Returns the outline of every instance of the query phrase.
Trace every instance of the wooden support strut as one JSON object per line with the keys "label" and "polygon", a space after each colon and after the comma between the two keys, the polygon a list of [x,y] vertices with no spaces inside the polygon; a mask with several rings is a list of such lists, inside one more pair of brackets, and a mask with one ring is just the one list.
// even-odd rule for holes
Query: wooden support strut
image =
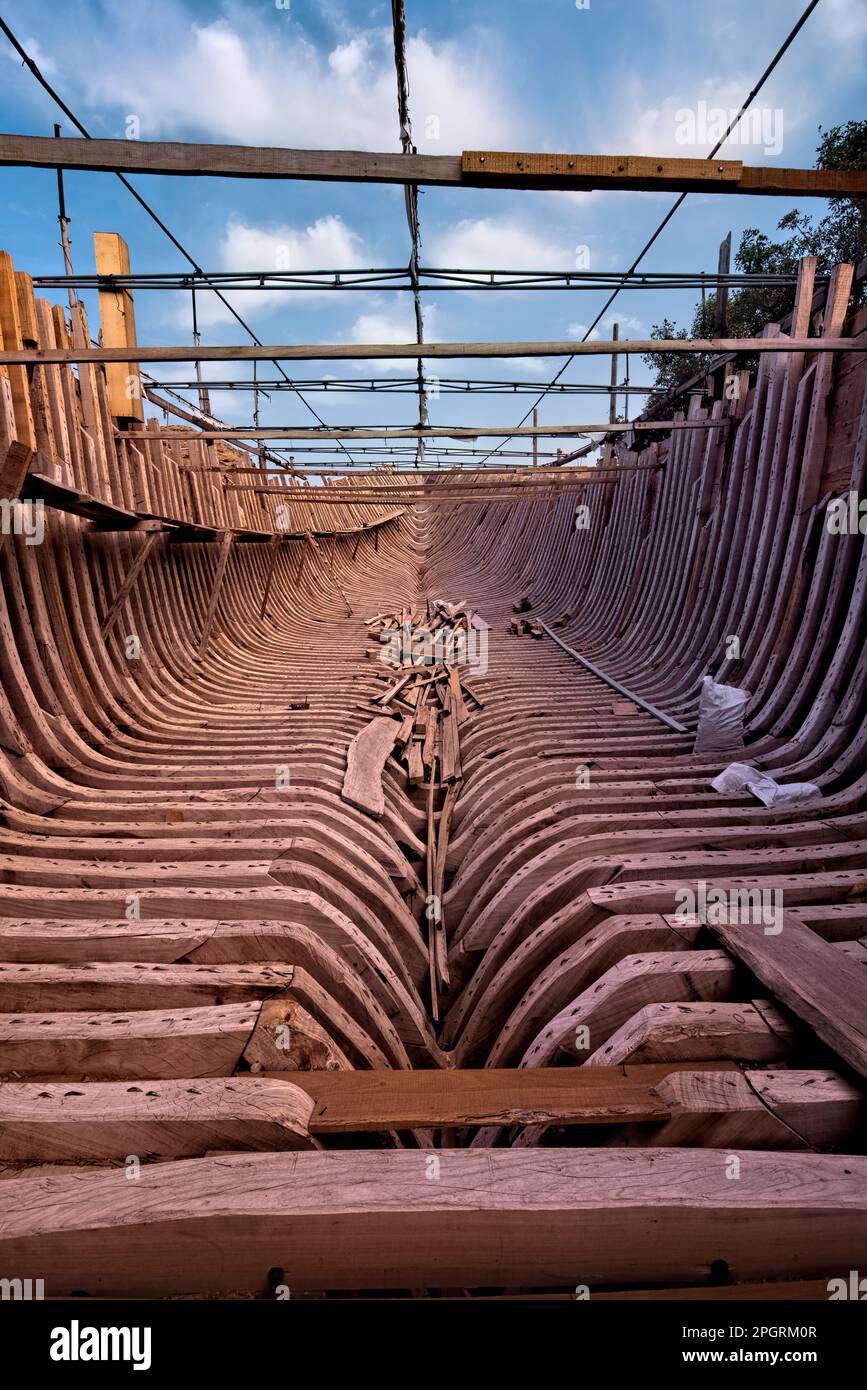
{"label": "wooden support strut", "polygon": [[120,615],[121,611],[146,563],[149,556],[160,536],[161,531],[150,531],[136,554],[119,590],[101,625],[101,635],[105,637]]}
{"label": "wooden support strut", "polygon": [[268,600],[275,572],[281,537],[275,535],[269,543],[270,554],[259,614],[261,620],[266,616]]}
{"label": "wooden support strut", "polygon": [[214,621],[224,578],[234,537],[234,533],[226,531],[223,535],[206,616],[202,631],[198,652],[199,660],[203,657],[207,647]]}

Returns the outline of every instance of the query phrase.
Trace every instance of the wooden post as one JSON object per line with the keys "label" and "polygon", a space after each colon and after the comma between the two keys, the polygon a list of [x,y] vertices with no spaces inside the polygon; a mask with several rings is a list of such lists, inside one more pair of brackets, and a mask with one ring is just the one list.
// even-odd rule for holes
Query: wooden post
{"label": "wooden post", "polygon": [[[18,301],[18,290],[11,256],[6,251],[0,251],[0,337],[5,350],[23,349],[24,343]],[[30,395],[29,379],[26,366],[9,366],[6,371],[11,386],[16,438],[28,448],[36,450],[37,444]]]}
{"label": "wooden post", "polygon": [[[533,465],[536,466],[538,462],[538,436],[534,434],[532,441],[532,453]],[[534,407],[533,414],[533,424],[534,428],[538,428],[538,407]]]}
{"label": "wooden post", "polygon": [[[609,423],[614,424],[617,420],[617,394],[616,390],[617,382],[617,356],[613,354],[611,362],[610,382],[611,388],[609,416]],[[619,341],[619,323],[613,324],[613,341]]]}
{"label": "wooden post", "polygon": [[[69,220],[66,210],[62,167],[57,167],[58,210],[58,220],[60,227],[64,266],[66,276],[72,278],[73,272],[69,231]],[[75,290],[71,285],[68,290],[68,300],[70,311],[74,309],[77,301]],[[60,125],[55,123],[54,128],[54,135],[56,139],[60,139],[61,131]]]}
{"label": "wooden post", "polygon": [[[127,289],[99,290],[99,305],[101,326],[100,339],[103,347],[136,347],[136,338],[133,301],[131,293]],[[108,363],[106,367],[109,408],[111,415],[123,423],[144,422],[140,373],[138,365],[129,363]],[[128,275],[130,270],[129,252],[125,240],[116,233],[95,232],[94,237],[96,268],[98,275]]]}
{"label": "wooden post", "polygon": [[[618,357],[614,353],[611,358],[610,383],[611,390],[610,395],[609,420],[610,425],[616,423],[617,409],[617,371]],[[612,447],[609,441],[605,446],[603,457],[603,466],[611,463]],[[613,341],[619,341],[619,323],[614,323],[613,328]]]}
{"label": "wooden post", "polygon": [[[728,287],[718,281],[715,300],[714,335],[722,337],[727,336]],[[718,276],[728,275],[730,269],[730,261],[732,234],[730,230],[727,236],[720,245],[718,259]]]}

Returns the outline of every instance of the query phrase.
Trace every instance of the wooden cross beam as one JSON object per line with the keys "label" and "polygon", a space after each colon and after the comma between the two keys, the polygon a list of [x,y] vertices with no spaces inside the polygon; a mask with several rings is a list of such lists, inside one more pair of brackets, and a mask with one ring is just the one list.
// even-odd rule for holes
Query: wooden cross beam
{"label": "wooden cross beam", "polygon": [[[280,439],[299,440],[333,439],[337,440],[368,439],[383,440],[435,438],[463,439],[538,436],[569,438],[590,433],[624,433],[645,428],[652,431],[717,429],[730,423],[728,417],[718,419],[649,421],[646,426],[641,421],[540,426],[521,426],[510,429],[506,426],[453,427],[443,426],[405,427],[376,429],[367,427],[319,428],[292,426],[276,426],[215,430],[205,429],[198,432],[196,438],[206,440]],[[189,432],[161,430],[160,438],[190,440]],[[147,436],[129,432],[119,432],[119,437],[127,439]]]}
{"label": "wooden cross beam", "polygon": [[12,349],[0,351],[0,366],[44,365],[76,363],[236,361],[290,361],[393,359],[551,357],[600,356],[654,353],[679,354],[866,352],[866,337],[852,338],[831,337],[796,339],[781,336],[756,338],[636,339],[578,341],[573,339],[529,342],[463,342],[395,343],[283,344],[262,345],[250,344],[116,348],[85,348]]}
{"label": "wooden cross beam", "polygon": [[506,151],[466,151],[461,155],[405,155],[400,153],[294,149],[194,143],[43,137],[0,133],[0,165],[173,175],[380,183],[565,190],[614,189],[812,197],[848,196],[863,197],[867,192],[867,171],[752,167],[733,160],[622,155],[554,154]]}

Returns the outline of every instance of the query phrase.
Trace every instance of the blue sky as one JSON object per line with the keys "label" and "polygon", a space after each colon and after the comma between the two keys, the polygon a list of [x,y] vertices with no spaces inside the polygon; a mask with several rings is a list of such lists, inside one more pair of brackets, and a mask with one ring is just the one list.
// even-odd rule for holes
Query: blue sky
{"label": "blue sky", "polygon": [[[596,0],[583,9],[563,0],[407,0],[408,59],[414,138],[420,150],[443,154],[481,147],[705,156],[714,138],[682,144],[683,110],[737,108],[801,11],[800,0]],[[399,149],[389,5],[362,0],[292,0],[288,9],[268,0],[61,0],[8,0],[0,10],[49,78],[94,136],[124,137],[134,116],[142,138],[366,149]],[[312,268],[405,265],[409,249],[401,190],[384,186],[139,178],[136,185],[206,269]],[[626,268],[671,203],[673,194],[575,194],[427,189],[420,192],[423,264],[562,270],[574,268],[577,247],[588,246],[590,270]],[[823,0],[757,101],[767,111],[764,140],[730,144],[723,153],[753,164],[813,165],[818,129],[863,116],[867,0]],[[426,295],[426,334],[441,340],[579,338],[605,301],[600,292]],[[238,295],[236,301],[263,341],[406,341],[414,336],[409,295]],[[76,270],[93,271],[92,231],[116,230],[128,240],[135,270],[185,269],[177,253],[111,175],[79,172],[65,179]],[[771,232],[790,201],[691,195],[643,264],[653,270],[713,270],[721,237],[754,225]],[[2,169],[3,247],[32,275],[60,271],[55,179],[49,171]],[[58,112],[0,37],[0,129],[49,135]],[[606,337],[615,318],[623,336],[642,337],[665,313],[687,324],[696,293],[622,293],[601,328]],[[343,394],[309,398],[329,423],[412,423],[414,398]],[[190,340],[189,296],[139,292],[135,303],[140,341],[161,344]],[[517,424],[530,399],[442,397],[431,402],[431,423]],[[560,363],[439,363],[441,374],[549,379]],[[542,421],[575,422],[605,418],[605,399],[546,399]],[[245,340],[215,305],[201,304],[203,336],[212,343]],[[263,404],[263,423],[311,423],[299,400],[285,395]],[[570,366],[569,381],[607,381],[608,361],[585,359]],[[251,418],[241,398],[217,393],[214,411],[239,424]],[[310,363],[295,376],[332,374],[335,366]],[[635,359],[631,379],[649,381],[647,369]],[[373,370],[407,372],[407,364],[379,363]],[[358,364],[344,374],[368,375],[371,367]]]}

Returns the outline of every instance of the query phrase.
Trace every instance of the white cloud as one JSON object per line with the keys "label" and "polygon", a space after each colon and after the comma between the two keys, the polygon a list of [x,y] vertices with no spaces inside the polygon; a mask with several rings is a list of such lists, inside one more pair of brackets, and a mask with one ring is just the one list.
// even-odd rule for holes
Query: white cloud
{"label": "white cloud", "polygon": [[[754,82],[754,74],[746,73],[725,78],[701,80],[671,88],[661,101],[648,101],[643,80],[634,77],[625,84],[620,110],[629,115],[612,131],[609,143],[611,152],[646,155],[705,158],[736,115]],[[809,117],[807,95],[800,88],[797,102],[784,99],[788,88],[775,78],[753,103],[721,148],[720,157],[755,164],[782,155],[785,137],[800,128]]]}
{"label": "white cloud", "polygon": [[302,229],[286,225],[267,229],[232,220],[227,225],[220,247],[221,264],[224,269],[306,271],[328,268],[352,269],[360,267],[364,260],[362,239],[337,215],[327,215]]}
{"label": "white cloud", "polygon": [[[222,17],[209,23],[192,23],[187,9],[171,0],[153,0],[145,27],[126,7],[113,7],[110,26],[94,26],[88,33],[65,36],[64,72],[75,74],[89,104],[116,112],[119,127],[129,114],[139,117],[142,138],[177,138],[194,131],[220,142],[282,145],[301,148],[398,149],[399,139],[391,29],[368,27],[326,51],[309,39],[294,15],[278,26],[264,23],[245,11],[243,24]],[[407,52],[415,144],[432,153],[452,153],[472,144],[502,145],[517,137],[521,116],[491,62],[479,58],[479,46],[435,40],[422,32],[408,38]]]}
{"label": "white cloud", "polygon": [[[45,76],[55,76],[58,71],[57,65],[51,57],[46,53],[38,40],[31,36],[20,40],[22,46]],[[5,58],[21,68],[22,61],[18,52],[11,47],[4,37],[0,50]]]}
{"label": "white cloud", "polygon": [[[847,50],[853,45],[863,45],[867,40],[867,9],[862,0],[824,0],[808,23],[812,25],[817,20],[826,37]],[[857,52],[849,55],[857,64],[858,58]]]}
{"label": "white cloud", "polygon": [[[319,218],[310,225],[299,227],[285,225],[269,228],[249,224],[233,218],[226,225],[218,250],[218,265],[221,270],[300,272],[333,269],[356,269],[364,266],[366,254],[362,238],[338,216],[333,214]],[[322,298],[334,292],[327,290],[297,290],[261,289],[256,291],[224,292],[226,299],[248,320],[279,307],[286,309],[297,303]],[[207,327],[234,321],[231,312],[212,292],[204,290],[197,293],[197,309],[200,326]],[[184,294],[184,303],[177,309],[174,321],[189,324],[189,301]]]}
{"label": "white cloud", "polygon": [[451,226],[425,238],[426,260],[441,268],[485,268],[507,270],[569,270],[575,265],[576,247],[539,233],[509,218],[488,217],[476,219],[464,219]]}
{"label": "white cloud", "polygon": [[536,357],[515,357],[508,359],[508,368],[516,371],[543,378],[549,378],[556,369],[553,359]]}
{"label": "white cloud", "polygon": [[[408,297],[401,303],[386,307],[374,302],[369,309],[357,317],[350,331],[350,337],[353,342],[363,344],[398,344],[416,342],[416,331],[414,311]],[[395,359],[354,359],[355,369],[366,375],[390,371],[410,375],[414,373],[416,360],[407,358]],[[425,306],[423,310],[425,340],[429,342],[437,341],[435,326],[437,314],[436,306]]]}
{"label": "white cloud", "polygon": [[[422,33],[407,40],[407,55],[414,142],[419,149],[434,153],[447,153],[475,147],[506,148],[518,138],[523,124],[523,138],[526,138],[526,125],[513,93],[503,90],[482,57],[477,43],[435,43]],[[436,129],[432,117],[438,122],[438,136],[431,134]],[[391,47],[391,34],[386,38],[386,47]]]}
{"label": "white cloud", "polygon": [[[621,339],[635,336],[648,337],[648,327],[640,320],[627,314],[613,311],[602,319],[589,335],[590,340],[609,339],[613,336],[613,326],[616,322],[619,326],[619,335]],[[582,340],[588,331],[588,323],[570,323],[567,330],[567,336]]]}

